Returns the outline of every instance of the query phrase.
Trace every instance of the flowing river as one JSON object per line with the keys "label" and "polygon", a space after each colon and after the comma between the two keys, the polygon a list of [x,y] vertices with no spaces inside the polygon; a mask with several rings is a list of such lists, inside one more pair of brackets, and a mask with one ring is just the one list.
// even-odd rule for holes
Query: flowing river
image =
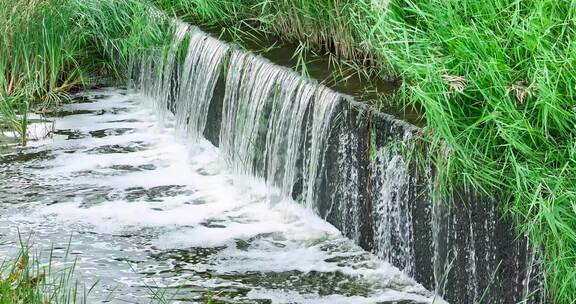
{"label": "flowing river", "polygon": [[123,89],[102,89],[77,94],[74,103],[64,105],[53,121],[49,137],[31,141],[28,148],[0,151],[0,257],[15,256],[19,248],[19,237],[24,238],[46,258],[52,249],[58,268],[64,263],[64,256],[69,254],[68,263],[76,261],[76,277],[88,287],[97,283],[89,295],[89,303],[149,303],[155,294],[161,293],[170,303],[432,303],[435,296],[397,269],[360,248],[312,211],[291,200],[270,199],[275,191],[260,180],[236,176],[228,171],[218,149],[203,139],[192,144],[174,130],[175,118],[158,116],[150,100]]}

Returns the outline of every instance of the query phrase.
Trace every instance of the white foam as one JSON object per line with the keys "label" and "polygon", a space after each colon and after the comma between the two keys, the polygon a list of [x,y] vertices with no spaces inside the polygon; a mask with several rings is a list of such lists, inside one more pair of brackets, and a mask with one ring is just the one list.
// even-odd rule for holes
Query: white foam
{"label": "white foam", "polygon": [[[79,185],[83,190],[74,196],[62,197],[54,204],[35,203],[26,214],[11,214],[11,221],[30,222],[30,227],[42,225],[87,231],[97,235],[97,240],[91,244],[93,250],[118,250],[120,246],[102,240],[127,232],[136,234],[151,230],[153,235],[147,244],[158,250],[180,249],[203,247],[226,247],[211,257],[211,268],[218,273],[277,272],[295,271],[304,272],[339,272],[384,288],[392,282],[406,286],[403,292],[387,292],[368,297],[320,296],[260,289],[251,291],[249,296],[253,298],[266,297],[277,303],[371,303],[394,298],[405,299],[414,296],[423,301],[429,298],[411,293],[426,294],[425,290],[397,269],[367,253],[342,236],[338,230],[307,209],[290,200],[269,201],[271,189],[261,180],[235,177],[225,169],[219,159],[219,150],[206,141],[201,141],[190,148],[178,138],[170,123],[160,124],[152,111],[129,101],[140,99],[138,95],[123,95],[113,91],[105,93],[111,96],[97,102],[65,106],[70,110],[93,110],[127,108],[126,112],[99,115],[85,114],[69,116],[56,121],[56,128],[75,130],[85,133],[110,128],[133,128],[132,132],[99,138],[90,137],[68,140],[61,137],[44,140],[42,149],[53,149],[53,159],[43,160],[47,168],[32,172],[49,180],[52,185]],[[125,146],[132,143],[140,143],[143,149],[128,153],[94,153],[95,148],[114,145]],[[91,201],[88,194],[93,189],[105,192],[106,199]],[[144,170],[118,170],[115,166],[134,168],[149,165]],[[247,248],[237,248],[237,240],[247,241]],[[132,277],[126,276],[119,281],[134,283]],[[112,122],[128,118],[135,122]],[[356,259],[360,259],[355,262],[336,262]],[[91,250],[84,250],[83,255],[89,255]],[[93,274],[99,271],[87,267]],[[98,260],[94,257],[87,260]]]}
{"label": "white foam", "polygon": [[406,300],[412,300],[421,303],[429,303],[438,304],[445,303],[443,300],[439,299],[434,300],[423,296],[415,295],[408,295],[405,293],[391,290],[382,292],[369,297],[357,296],[350,296],[336,295],[320,296],[317,294],[300,294],[295,292],[263,289],[255,289],[248,292],[248,297],[252,299],[269,299],[272,303],[279,304],[290,304],[294,303],[307,304],[370,304],[386,302],[392,302]]}

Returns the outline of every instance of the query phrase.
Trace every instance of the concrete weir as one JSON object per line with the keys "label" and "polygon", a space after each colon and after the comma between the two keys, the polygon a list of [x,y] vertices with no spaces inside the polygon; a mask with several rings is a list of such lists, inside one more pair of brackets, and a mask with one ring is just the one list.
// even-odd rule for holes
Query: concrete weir
{"label": "concrete weir", "polygon": [[[290,197],[316,212],[361,246],[402,270],[423,285],[451,303],[491,303],[542,302],[536,259],[526,239],[517,235],[511,221],[498,212],[497,201],[484,198],[466,189],[453,192],[449,199],[440,202],[432,200],[434,169],[417,164],[408,154],[420,135],[420,128],[355,101],[349,96],[337,93],[286,68],[209,36],[197,28],[175,21],[173,44],[167,54],[148,53],[133,56],[129,77],[130,86],[155,100],[159,111],[171,110],[181,133],[194,141],[202,136],[220,148],[227,164],[235,174],[263,178],[270,187],[270,202]],[[182,52],[186,53],[184,60],[178,55]]]}

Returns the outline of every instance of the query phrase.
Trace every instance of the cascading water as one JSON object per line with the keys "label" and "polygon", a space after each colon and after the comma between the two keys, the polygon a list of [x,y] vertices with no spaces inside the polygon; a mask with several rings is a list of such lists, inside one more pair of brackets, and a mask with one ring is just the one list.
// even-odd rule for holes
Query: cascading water
{"label": "cascading water", "polygon": [[[493,209],[483,208],[490,203],[476,202],[477,195],[454,193],[464,201],[454,206],[466,206],[464,211],[432,203],[433,170],[422,168],[427,173],[416,172],[411,163],[394,143],[411,146],[416,128],[386,115],[377,115],[349,101],[349,97],[342,95],[258,56],[216,40],[198,29],[175,21],[173,42],[164,55],[155,51],[133,59],[139,72],[130,74],[135,87],[153,100],[159,112],[174,112],[177,129],[195,142],[208,131],[213,135],[212,143],[219,146],[221,159],[238,178],[255,177],[265,181],[268,187],[268,201],[276,202],[293,197],[307,208],[324,217],[357,243],[421,281],[429,288],[456,301],[479,300],[488,287],[494,290],[489,299],[502,302],[519,299],[526,293],[520,279],[526,276],[522,265],[529,256],[520,249],[521,239],[515,244],[513,256],[505,254],[495,234],[511,235]],[[503,259],[517,266],[507,268],[517,279],[510,283],[502,283],[504,276],[496,287],[491,287],[489,272],[497,272]],[[181,51],[186,54],[182,63],[177,57]],[[511,293],[506,290],[509,285],[520,291]],[[219,82],[224,94],[215,94]],[[474,201],[479,207],[469,208],[468,201]],[[453,271],[454,264],[460,267],[461,271]]]}
{"label": "cascading water", "polygon": [[311,209],[316,209],[318,205],[318,190],[320,181],[320,174],[323,170],[325,152],[327,148],[327,140],[330,133],[330,122],[335,108],[338,102],[342,97],[325,87],[319,87],[316,100],[313,106],[313,116],[311,126],[311,141],[309,155],[305,160],[304,165],[304,190],[306,206]]}
{"label": "cascading water", "polygon": [[375,167],[373,171],[376,191],[375,196],[374,212],[375,216],[374,233],[375,237],[374,244],[377,254],[384,260],[396,265],[410,275],[414,275],[414,256],[411,206],[409,206],[409,195],[411,180],[408,167],[401,154],[394,150],[394,146],[392,145],[378,151],[375,160]]}
{"label": "cascading water", "polygon": [[[171,96],[173,98],[173,78],[174,73],[178,73],[177,64],[177,58],[180,46],[189,30],[189,26],[185,23],[178,21],[174,21],[174,32],[173,39],[166,54],[165,58],[157,58],[157,51],[151,53],[147,59],[141,61],[144,66],[140,70],[140,87],[144,92],[155,100],[156,110],[160,113],[165,113],[168,108]],[[158,62],[162,62],[162,64],[155,66]]]}
{"label": "cascading water", "polygon": [[[298,168],[298,161],[302,159],[308,164],[318,164],[322,148],[321,137],[313,134],[310,150],[304,150],[305,135],[303,131],[307,128],[307,115],[312,107],[311,129],[316,128],[330,120],[330,114],[336,103],[321,87],[304,80],[290,70],[276,66],[264,59],[239,50],[234,50],[231,56],[224,99],[222,128],[220,134],[220,146],[227,160],[237,174],[264,177],[269,185],[276,187],[284,197],[291,195],[297,180],[302,174]],[[309,193],[313,193],[314,181],[317,172],[305,172],[304,177],[307,182],[305,190]],[[318,133],[327,133],[326,129]]]}
{"label": "cascading water", "polygon": [[329,185],[329,193],[330,205],[326,214],[334,216],[342,232],[358,243],[364,243],[383,260],[395,265],[410,275],[414,275],[415,262],[413,220],[412,214],[413,198],[417,192],[415,188],[409,165],[404,156],[403,150],[408,150],[413,140],[411,128],[394,131],[395,135],[405,133],[401,136],[385,137],[385,143],[381,143],[381,147],[377,147],[375,141],[368,144],[362,137],[374,139],[375,135],[356,130],[350,128],[350,124],[354,125],[358,119],[345,114],[339,123],[340,127],[333,137],[332,153],[337,154],[332,161],[335,167],[330,172],[332,176]]}
{"label": "cascading water", "polygon": [[[222,106],[222,120],[219,139],[219,144],[224,160],[238,176],[254,176],[264,178],[273,190],[278,188],[281,196],[291,196],[298,180],[302,185],[301,199],[308,208],[315,208],[316,196],[331,119],[335,108],[342,97],[326,87],[307,81],[289,69],[279,67],[262,58],[238,49],[231,50],[228,46],[197,29],[186,27],[176,22],[174,38],[164,61],[153,52],[145,60],[133,60],[140,63],[139,80],[134,81],[141,92],[155,100],[157,109],[164,112],[171,110],[175,113],[177,129],[196,140],[203,134],[210,104],[216,83],[222,69],[222,63],[229,54],[226,81],[226,88]],[[181,69],[176,63],[176,57],[187,36],[189,39],[186,58]],[[173,78],[177,78],[178,94],[173,94]],[[155,67],[151,62],[163,62],[163,68]],[[162,71],[162,77],[157,77],[154,69]]]}
{"label": "cascading water", "polygon": [[[181,74],[179,80],[178,94],[175,97],[175,104],[174,108],[176,119],[176,125],[177,129],[182,130],[188,138],[196,141],[201,137],[206,125],[207,114],[212,97],[221,69],[222,62],[229,49],[228,45],[218,40],[208,36],[197,28],[193,28],[188,35],[189,39],[189,45]],[[205,77],[198,77],[202,75]]]}
{"label": "cascading water", "polygon": [[357,242],[360,240],[360,223],[362,216],[361,212],[358,207],[357,200],[360,194],[359,165],[358,158],[355,152],[359,149],[359,138],[354,134],[347,132],[343,132],[338,137],[338,157],[337,161],[338,167],[343,169],[345,173],[337,178],[335,190],[330,199],[342,201],[338,206],[337,213],[341,215],[340,221],[343,223],[342,228],[344,233]]}
{"label": "cascading water", "polygon": [[[72,96],[79,103],[65,104],[55,121],[53,137],[31,142],[28,148],[0,153],[0,176],[5,183],[0,183],[0,257],[17,257],[20,236],[24,235],[39,257],[50,257],[51,274],[57,275],[61,268],[74,266],[81,283],[91,287],[86,303],[152,303],[162,294],[161,302],[196,303],[217,302],[243,304],[266,303],[288,304],[295,303],[321,304],[396,303],[431,304],[434,295],[397,270],[356,245],[323,220],[296,203],[288,200],[272,205],[267,202],[266,188],[261,180],[243,184],[233,181],[234,176],[219,163],[219,150],[204,139],[196,143],[182,142],[175,129],[173,120],[160,121],[160,117],[142,96],[122,89],[104,88]],[[46,282],[53,282],[50,274]]]}
{"label": "cascading water", "polygon": [[222,126],[220,134],[220,147],[224,157],[236,174],[243,175],[264,177],[266,145],[265,139],[268,132],[275,132],[271,129],[267,119],[275,104],[284,104],[291,97],[280,91],[284,88],[278,86],[278,82],[286,71],[282,69],[277,69],[271,64],[249,53],[238,50],[234,50],[230,58],[230,62],[223,105],[223,112]]}

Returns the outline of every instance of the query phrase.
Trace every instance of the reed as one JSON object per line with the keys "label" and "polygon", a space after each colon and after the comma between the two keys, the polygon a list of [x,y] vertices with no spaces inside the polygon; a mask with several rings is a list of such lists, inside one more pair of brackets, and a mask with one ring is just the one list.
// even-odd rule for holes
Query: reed
{"label": "reed", "polygon": [[548,291],[557,303],[572,303],[576,297],[576,214],[574,207],[576,184],[574,168],[576,118],[573,105],[576,96],[573,80],[576,73],[574,48],[576,7],[568,1],[543,1],[533,2],[496,0],[483,2],[471,1],[403,1],[391,1],[388,11],[374,12],[374,7],[366,7],[366,15],[374,19],[359,24],[374,24],[361,30],[377,57],[390,62],[404,79],[402,94],[405,103],[420,104],[425,108],[430,144],[437,151],[436,164],[440,171],[440,185],[470,185],[487,193],[504,192],[501,208],[518,223],[519,232],[528,234],[534,243],[541,246],[546,263]]}
{"label": "reed", "polygon": [[26,144],[27,112],[32,111],[41,112],[58,106],[70,90],[86,84],[91,76],[106,74],[110,75],[122,80],[128,65],[128,52],[136,52],[152,48],[154,44],[160,44],[168,29],[166,18],[160,19],[151,14],[151,6],[142,1],[124,0],[120,1],[48,0],[17,0],[7,2],[0,9],[0,125],[5,125],[15,132],[21,138],[22,144]]}
{"label": "reed", "polygon": [[[32,304],[44,304],[48,303],[69,304],[76,304],[87,303],[86,299],[92,288],[81,288],[78,282],[74,279],[75,265],[74,261],[67,260],[69,254],[65,254],[63,260],[56,260],[51,250],[48,257],[43,257],[39,254],[32,253],[30,248],[27,243],[20,242],[20,250],[16,258],[3,260],[0,264],[0,304],[7,304],[23,303]],[[62,265],[56,267],[57,263]]]}
{"label": "reed", "polygon": [[36,1],[17,1],[4,3],[0,9],[0,56],[0,110],[2,122],[10,127],[21,137],[24,145],[26,141],[27,113],[31,105],[40,103],[44,106],[49,106],[57,103],[67,89],[77,83],[80,77],[80,73],[75,60],[79,45],[76,40],[67,38],[74,37],[73,26],[68,20],[70,12],[63,7],[63,0]]}

